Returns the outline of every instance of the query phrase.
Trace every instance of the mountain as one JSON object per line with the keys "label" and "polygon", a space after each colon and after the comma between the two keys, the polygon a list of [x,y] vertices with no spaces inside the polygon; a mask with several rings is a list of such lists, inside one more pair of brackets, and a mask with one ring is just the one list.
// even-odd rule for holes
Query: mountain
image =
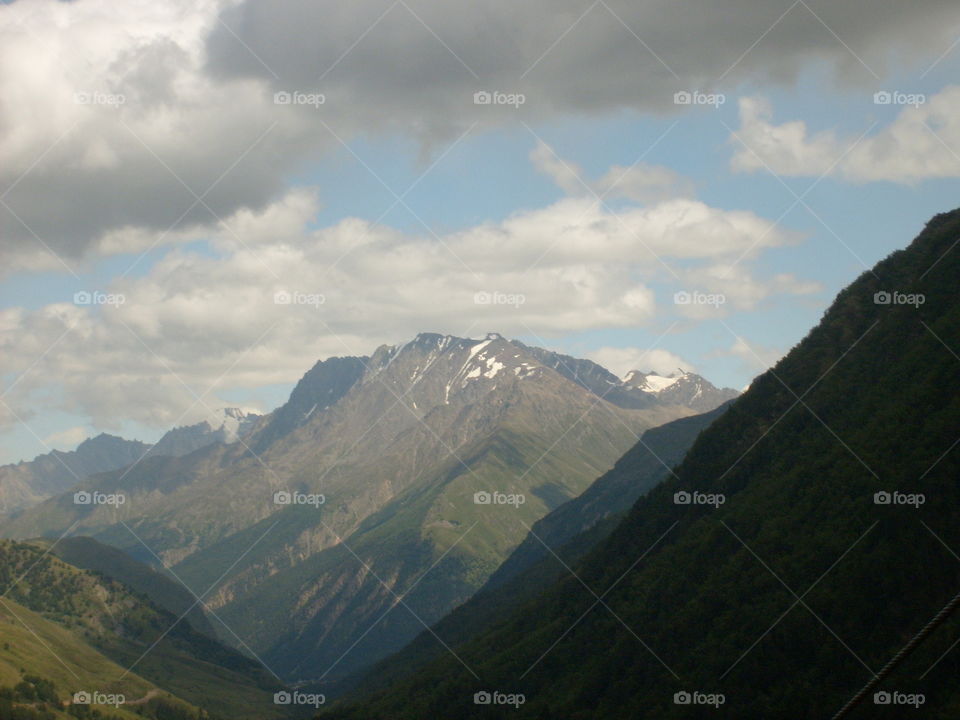
{"label": "mountain", "polygon": [[[960,693],[954,680],[960,669],[960,616],[939,611],[956,605],[960,574],[955,548],[960,548],[960,456],[956,452],[960,397],[955,391],[960,364],[960,301],[958,297],[960,210],[935,217],[908,249],[892,254],[841,292],[815,328],[700,435],[672,477],[641,498],[614,532],[571,567],[575,570],[477,638],[464,643],[391,688],[326,712],[330,718],[511,717],[750,717],[802,719],[832,717],[936,616],[932,634],[886,676],[849,718],[902,718],[915,711],[893,701],[924,700],[922,717],[947,719],[960,713]],[[519,706],[479,707],[476,702],[512,700]]]}
{"label": "mountain", "polygon": [[374,691],[413,673],[427,662],[445,654],[444,645],[454,647],[492,628],[501,619],[567,573],[566,568],[613,531],[625,513],[638,498],[664,480],[682,459],[699,434],[726,410],[726,405],[707,413],[680,419],[646,431],[611,469],[596,480],[579,496],[561,505],[534,524],[523,541],[490,577],[480,591],[400,651],[333,689],[330,695],[349,690],[354,697]]}
{"label": "mountain", "polygon": [[[74,531],[121,549],[145,562],[155,562],[154,553],[210,605],[232,632],[221,635],[229,643],[239,635],[272,669],[291,681],[331,681],[362,668],[400,647],[474,593],[526,535],[533,522],[580,493],[619,458],[646,429],[695,413],[691,408],[638,394],[633,402],[610,402],[603,385],[570,379],[584,376],[555,353],[531,349],[492,333],[478,340],[424,332],[401,346],[381,346],[370,356],[327,359],[316,364],[300,381],[286,404],[254,423],[241,443],[211,444],[183,457],[150,456],[131,469],[92,477],[83,486],[93,496],[125,498],[122,504],[75,504],[72,494],[51,498],[0,527],[6,537],[57,537],[78,522]],[[605,370],[585,360],[578,367],[602,377]]]}
{"label": "mountain", "polygon": [[[6,598],[69,630],[74,636],[128,671],[135,670],[138,675],[190,703],[239,717],[274,717],[283,713],[273,703],[272,692],[280,686],[259,663],[195,631],[190,625],[124,585],[102,575],[79,569],[60,560],[41,545],[2,541],[0,545],[0,582],[6,590]],[[108,682],[123,679],[125,672],[120,672]]]}
{"label": "mountain", "polygon": [[238,408],[223,408],[210,413],[210,417],[193,425],[174,428],[164,434],[151,449],[151,455],[183,456],[214,443],[233,443],[246,436],[255,425],[261,415]]}
{"label": "mountain", "polygon": [[232,443],[248,434],[261,416],[238,408],[224,408],[210,413],[210,417],[193,425],[171,429],[154,445],[126,439],[104,433],[84,441],[73,451],[54,450],[29,461],[0,466],[0,516],[15,513],[69,489],[91,475],[125,468],[140,461],[148,455],[182,456],[213,443]]}
{"label": "mountain", "polygon": [[47,498],[65,491],[78,483],[78,478],[82,479],[94,473],[107,472],[126,466],[136,461],[150,449],[150,445],[107,434],[102,434],[84,441],[73,451],[66,452],[57,450],[38,456],[34,460],[0,466],[0,516],[12,513],[37,503]]}
{"label": "mountain", "polygon": [[736,397],[741,393],[730,388],[717,388],[701,376],[680,370],[668,376],[663,376],[653,372],[647,373],[635,370],[627,374],[622,381],[624,386],[655,396],[662,403],[683,405],[702,412],[707,412]]}

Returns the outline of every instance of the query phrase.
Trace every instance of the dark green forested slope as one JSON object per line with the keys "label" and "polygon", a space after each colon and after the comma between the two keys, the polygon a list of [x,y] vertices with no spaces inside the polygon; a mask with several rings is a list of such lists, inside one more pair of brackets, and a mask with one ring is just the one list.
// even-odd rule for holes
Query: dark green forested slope
{"label": "dark green forested slope", "polygon": [[[504,620],[496,630],[455,649],[462,663],[448,653],[409,679],[356,705],[331,708],[328,716],[348,718],[496,717],[535,718],[828,718],[960,590],[960,444],[960,356],[960,251],[952,248],[960,236],[960,210],[935,217],[909,249],[895,253],[843,290],[816,328],[699,437],[673,477],[640,500],[616,531],[575,566],[581,580],[603,599],[602,604],[575,578],[563,579]],[[960,636],[960,617],[952,617],[881,686],[886,690],[925,694],[922,710],[866,703],[851,714],[853,718],[960,717],[960,648],[947,652]],[[525,693],[526,701],[519,709],[474,705],[473,693],[482,690]],[[674,704],[674,693],[685,690],[725,694],[720,710]],[[724,493],[727,501],[719,507],[674,504],[674,492]],[[926,501],[920,507],[875,504],[875,492],[923,493]],[[922,306],[875,303],[876,292],[924,293]]]}
{"label": "dark green forested slope", "polygon": [[101,543],[91,537],[65,537],[55,541],[48,539],[38,539],[31,542],[45,548],[51,548],[51,552],[65,562],[78,568],[101,574],[124,585],[129,588],[146,596],[157,605],[177,617],[184,615],[184,620],[195,630],[209,637],[217,638],[217,634],[194,595],[175,579],[149,565],[140,562],[121,550]]}

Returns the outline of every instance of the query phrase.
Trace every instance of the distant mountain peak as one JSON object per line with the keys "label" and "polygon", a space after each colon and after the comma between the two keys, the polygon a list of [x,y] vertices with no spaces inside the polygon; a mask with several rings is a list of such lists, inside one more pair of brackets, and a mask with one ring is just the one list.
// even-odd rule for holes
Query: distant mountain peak
{"label": "distant mountain peak", "polygon": [[173,428],[161,437],[151,451],[151,456],[166,455],[181,456],[217,442],[227,444],[236,442],[250,432],[255,424],[263,416],[253,411],[237,407],[228,407],[211,411],[206,418],[195,424]]}
{"label": "distant mountain peak", "polygon": [[121,437],[107,433],[102,432],[95,436],[89,437],[82,441],[76,448],[76,452],[86,452],[99,447],[103,447],[119,443],[125,443],[129,441]]}
{"label": "distant mountain peak", "polygon": [[203,422],[207,425],[209,432],[218,433],[222,436],[222,441],[227,443],[234,442],[244,435],[254,421],[261,417],[261,413],[254,410],[235,407],[227,407],[212,411]]}
{"label": "distant mountain peak", "polygon": [[652,395],[662,402],[680,404],[702,411],[710,410],[737,396],[738,392],[730,388],[718,388],[698,374],[678,368],[674,373],[663,375],[655,371],[646,372],[638,370],[629,371],[623,378],[623,384],[634,390]]}

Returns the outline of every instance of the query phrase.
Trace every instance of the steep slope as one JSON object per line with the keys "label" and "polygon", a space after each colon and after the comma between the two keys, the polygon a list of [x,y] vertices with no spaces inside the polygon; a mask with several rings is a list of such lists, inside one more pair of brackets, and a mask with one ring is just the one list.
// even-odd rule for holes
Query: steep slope
{"label": "steep slope", "polygon": [[282,714],[272,702],[272,692],[280,686],[258,663],[196,632],[190,625],[119,583],[69,565],[36,545],[2,541],[0,545],[0,586],[7,588],[6,597],[60,625],[126,670],[133,670],[156,685],[198,706],[210,707],[240,717],[262,717]]}
{"label": "steep slope", "polygon": [[[563,579],[484,636],[456,649],[459,661],[448,655],[366,703],[329,712],[330,717],[368,718],[471,717],[496,714],[495,708],[474,705],[474,692],[524,693],[524,705],[496,709],[515,718],[687,717],[717,714],[705,701],[723,702],[721,714],[727,717],[829,718],[960,591],[960,566],[952,549],[960,548],[960,457],[956,453],[960,398],[955,389],[960,369],[960,301],[957,296],[960,256],[953,248],[960,233],[960,210],[934,218],[909,249],[893,254],[840,293],[818,326],[699,437],[673,477],[639,500],[621,526],[576,566],[577,577]],[[950,651],[960,633],[960,617],[952,616],[879,688],[882,692],[924,695],[923,717],[948,719],[960,713],[960,691],[953,680],[960,669],[960,654]],[[872,703],[872,696],[851,718],[903,718],[913,707]]]}
{"label": "steep slope", "polygon": [[65,562],[77,568],[97,573],[122,584],[134,591],[149,598],[156,605],[177,617],[183,616],[183,622],[187,622],[197,631],[212,638],[217,636],[213,626],[194,596],[177,581],[154,567],[140,562],[121,550],[100,543],[90,537],[70,537],[57,540],[37,540],[33,543],[51,552]]}
{"label": "steep slope", "polygon": [[330,693],[335,694],[349,690],[355,697],[376,690],[413,673],[427,662],[445,654],[444,646],[455,647],[488,630],[513,610],[567,573],[566,568],[612,531],[636,499],[664,480],[704,429],[726,410],[724,406],[711,412],[674,421],[644,432],[639,441],[606,473],[593,482],[584,493],[560,506],[534,524],[526,537],[475,595],[401,650],[365,672],[347,679]]}
{"label": "steep slope", "polygon": [[369,357],[334,357],[316,363],[297,384],[286,403],[268,416],[264,423],[256,429],[256,434],[248,441],[251,448],[258,453],[266,451],[271,444],[308,422],[318,409],[321,413],[337,403],[363,376],[369,361]]}
{"label": "steep slope", "polygon": [[84,441],[73,451],[66,452],[57,450],[38,456],[34,460],[0,467],[0,515],[9,514],[38,503],[47,498],[65,491],[90,474],[111,471],[133,463],[150,449],[150,445],[106,434],[102,434]]}
{"label": "steep slope", "polygon": [[[131,470],[90,478],[85,490],[124,497],[122,505],[76,505],[71,495],[53,498],[3,526],[10,537],[58,536],[79,520],[75,533],[89,535],[151,563],[153,550],[196,592],[205,596],[221,618],[275,670],[296,681],[349,672],[398,648],[477,590],[541,516],[583,491],[650,427],[693,413],[688,407],[657,402],[642,409],[619,406],[541,362],[521,345],[492,334],[478,340],[424,333],[400,347],[381,347],[368,357],[330,359],[317,364],[298,384],[286,405],[257,422],[242,443],[210,445],[182,458],[149,457]],[[475,493],[489,493],[490,505],[475,502]],[[497,503],[514,495],[516,506]]]}
{"label": "steep slope", "polygon": [[728,406],[724,405],[709,412],[673,421],[646,431],[634,446],[619,459],[612,469],[599,478],[582,494],[558,507],[533,525],[529,534],[490,578],[485,587],[490,590],[519,575],[538,561],[551,557],[551,549],[562,547],[579,535],[588,531],[602,521],[625,512],[642,496],[669,476],[673,467],[681,461],[700,433],[725,412]]}

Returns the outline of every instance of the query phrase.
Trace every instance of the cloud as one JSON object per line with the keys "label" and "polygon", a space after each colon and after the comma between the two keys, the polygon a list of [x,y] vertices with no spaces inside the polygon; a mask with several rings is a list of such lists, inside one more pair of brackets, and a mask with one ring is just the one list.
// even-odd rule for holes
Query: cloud
{"label": "cloud", "polygon": [[[664,0],[642,3],[612,0],[585,9],[579,0],[484,1],[465,4],[420,0],[391,4],[362,0],[334,3],[293,0],[277,4],[229,0],[173,0],[155,4],[34,0],[0,4],[4,40],[0,47],[0,218],[2,269],[65,269],[92,253],[113,253],[178,242],[181,233],[200,234],[242,209],[258,212],[285,195],[288,179],[318,154],[360,135],[397,134],[415,138],[428,148],[473,126],[478,132],[522,121],[532,125],[575,114],[610,114],[626,108],[657,113],[678,111],[672,100],[675,91],[708,88],[729,68],[724,81],[790,82],[807,60],[831,62],[845,82],[875,82],[838,38],[881,74],[889,54],[900,51],[936,56],[949,46],[960,9],[952,0],[881,4],[863,0],[808,3],[829,30],[802,3],[782,17],[782,7],[735,0],[679,7]],[[649,202],[650,186],[662,187],[661,171],[639,167],[618,185],[625,196]],[[524,105],[473,104],[479,90],[525,94]],[[274,104],[275,92],[322,94],[325,102]]]}
{"label": "cloud", "polygon": [[[886,181],[911,184],[928,179],[960,177],[960,86],[949,86],[929,98],[914,93],[915,104],[903,106],[891,123],[861,139],[855,137],[839,137],[832,129],[810,134],[804,121],[796,120],[777,125],[772,122],[772,108],[766,100],[758,98],[742,98],[740,102],[740,128],[730,140],[735,149],[731,161],[731,169],[742,172],[770,171],[782,175],[819,177],[828,174],[855,182]],[[897,97],[910,99],[905,92]]]}
{"label": "cloud", "polygon": [[574,163],[561,159],[550,146],[539,140],[529,156],[534,168],[550,179],[568,195],[592,197],[607,200],[625,198],[640,204],[652,204],[666,199],[689,198],[694,196],[693,182],[669,168],[650,165],[640,162],[628,167],[613,166],[601,177],[593,181],[587,180],[583,169]]}
{"label": "cloud", "polygon": [[195,233],[243,207],[258,208],[283,193],[291,165],[318,145],[315,129],[300,114],[275,105],[264,84],[254,80],[215,80],[204,71],[206,37],[219,9],[216,3],[175,0],[151,6],[88,1],[68,3],[39,0],[0,5],[0,21],[6,28],[0,48],[0,186],[4,193],[0,213],[5,271],[19,267],[64,270],[63,263],[72,267],[91,249],[104,253],[142,249],[145,235],[158,244],[175,242],[184,231]]}
{"label": "cloud", "polygon": [[[644,326],[681,313],[668,297],[658,299],[654,285],[677,284],[742,288],[730,305],[748,309],[776,295],[803,292],[804,284],[787,276],[765,280],[751,274],[752,260],[765,250],[792,241],[792,236],[751,212],[722,210],[690,198],[675,198],[643,206],[629,204],[612,211],[588,197],[565,197],[549,205],[517,213],[498,223],[486,223],[440,236],[415,234],[355,217],[316,228],[320,202],[316,188],[296,188],[261,210],[239,209],[218,226],[170,250],[142,275],[117,278],[108,287],[88,288],[87,304],[74,304],[72,296],[31,311],[20,307],[0,311],[0,343],[9,373],[29,371],[9,399],[13,407],[60,410],[90,419],[93,428],[116,431],[124,419],[157,428],[201,420],[235,390],[293,382],[320,357],[369,353],[380,343],[398,343],[426,329],[463,336],[495,330],[507,335],[555,337],[578,331]],[[678,366],[676,356],[655,353],[631,360],[664,372]],[[742,257],[728,282],[713,276]]]}
{"label": "cloud", "polygon": [[661,375],[667,376],[676,372],[680,369],[690,372],[696,372],[696,366],[671,352],[663,349],[646,349],[631,347],[622,348],[605,346],[589,353],[588,357],[604,367],[610,370],[622,378],[632,370],[639,370],[643,372],[654,372]]}

